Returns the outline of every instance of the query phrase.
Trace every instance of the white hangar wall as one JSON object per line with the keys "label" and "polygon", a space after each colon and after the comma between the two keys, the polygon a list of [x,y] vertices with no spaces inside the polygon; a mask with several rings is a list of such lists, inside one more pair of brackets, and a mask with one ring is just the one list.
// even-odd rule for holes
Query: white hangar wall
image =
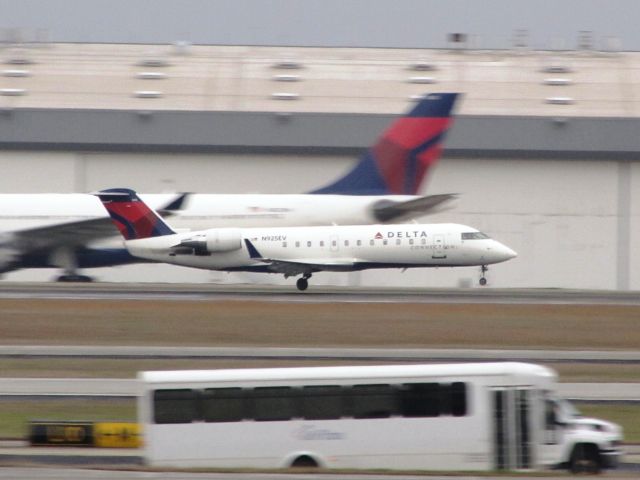
{"label": "white hangar wall", "polygon": [[[491,286],[502,287],[640,289],[640,254],[634,246],[640,243],[640,163],[629,160],[587,160],[552,158],[488,158],[450,157],[442,160],[428,180],[425,193],[459,193],[460,197],[453,209],[423,219],[427,222],[458,222],[478,228],[515,249],[520,256],[509,262],[491,267],[488,277]],[[128,186],[143,192],[183,191],[231,193],[295,193],[307,191],[328,182],[350,167],[356,159],[348,155],[256,154],[119,153],[39,152],[2,151],[0,163],[17,174],[0,177],[0,192],[89,191],[107,187]],[[396,271],[372,271],[349,274],[315,274],[313,280],[315,284],[451,287],[477,285],[479,272],[477,268],[445,269]],[[143,265],[94,270],[89,273],[103,280],[122,281],[231,281],[284,282],[281,276],[197,271],[180,267]],[[8,279],[50,279],[54,272],[31,270],[9,274]]]}

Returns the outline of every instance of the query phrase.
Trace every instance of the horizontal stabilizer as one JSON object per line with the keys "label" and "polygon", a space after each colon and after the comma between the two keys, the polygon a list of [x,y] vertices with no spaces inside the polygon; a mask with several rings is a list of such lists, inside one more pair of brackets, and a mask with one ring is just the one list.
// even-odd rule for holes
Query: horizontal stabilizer
{"label": "horizontal stabilizer", "polygon": [[416,199],[402,202],[396,202],[389,200],[383,200],[377,203],[373,209],[373,213],[376,219],[381,222],[386,222],[395,221],[409,217],[420,216],[437,212],[442,210],[445,204],[457,198],[457,194],[440,194],[436,195],[431,195],[420,197]]}

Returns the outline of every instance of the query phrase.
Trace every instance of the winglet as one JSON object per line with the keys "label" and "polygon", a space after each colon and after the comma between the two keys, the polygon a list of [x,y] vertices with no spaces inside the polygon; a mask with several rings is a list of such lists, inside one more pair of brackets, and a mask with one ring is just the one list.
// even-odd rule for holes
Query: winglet
{"label": "winglet", "polygon": [[255,259],[261,259],[263,258],[251,241],[247,239],[244,239],[244,241],[250,256],[250,258]]}
{"label": "winglet", "polygon": [[442,151],[444,138],[453,121],[452,112],[459,93],[433,93],[427,95],[412,108],[409,112],[395,120],[364,155],[352,170],[331,184],[311,192],[315,194],[384,195],[394,194],[417,195],[425,177],[438,160]]}
{"label": "winglet", "polygon": [[164,221],[137,196],[136,192],[130,189],[120,188],[104,190],[94,193],[101,201],[103,205],[111,217],[113,222],[123,236],[126,240],[139,239],[159,236],[170,235],[175,233]]}
{"label": "winglet", "polygon": [[168,216],[174,214],[182,209],[187,199],[191,194],[188,192],[183,192],[170,202],[158,209],[157,213],[163,216]]}

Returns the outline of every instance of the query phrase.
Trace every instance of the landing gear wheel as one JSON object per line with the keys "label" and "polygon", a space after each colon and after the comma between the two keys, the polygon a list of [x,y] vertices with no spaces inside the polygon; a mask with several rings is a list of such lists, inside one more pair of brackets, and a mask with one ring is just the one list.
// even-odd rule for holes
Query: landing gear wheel
{"label": "landing gear wheel", "polygon": [[56,280],[57,282],[78,283],[86,283],[93,282],[93,278],[89,276],[76,274],[65,274],[57,277]]}
{"label": "landing gear wheel", "polygon": [[479,283],[481,286],[485,286],[487,283],[487,279],[485,278],[485,274],[488,270],[488,268],[486,265],[482,265],[481,268],[481,277],[479,281]]}
{"label": "landing gear wheel", "polygon": [[307,289],[308,287],[308,283],[307,279],[303,277],[297,280],[296,285],[298,289],[298,290],[303,291]]}

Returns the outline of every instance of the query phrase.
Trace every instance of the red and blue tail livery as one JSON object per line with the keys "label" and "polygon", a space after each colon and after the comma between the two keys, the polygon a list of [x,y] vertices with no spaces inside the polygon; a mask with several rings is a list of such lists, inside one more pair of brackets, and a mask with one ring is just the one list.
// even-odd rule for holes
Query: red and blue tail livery
{"label": "red and blue tail livery", "polygon": [[321,194],[373,195],[416,195],[430,167],[434,166],[440,156],[445,135],[453,123],[452,112],[458,93],[435,93],[427,95],[407,114],[398,119],[391,125],[351,171],[335,182],[310,193]]}
{"label": "red and blue tail livery", "polygon": [[141,200],[133,190],[122,188],[106,189],[94,194],[99,198],[122,235],[126,240],[141,239],[174,234],[175,232],[152,210]]}

